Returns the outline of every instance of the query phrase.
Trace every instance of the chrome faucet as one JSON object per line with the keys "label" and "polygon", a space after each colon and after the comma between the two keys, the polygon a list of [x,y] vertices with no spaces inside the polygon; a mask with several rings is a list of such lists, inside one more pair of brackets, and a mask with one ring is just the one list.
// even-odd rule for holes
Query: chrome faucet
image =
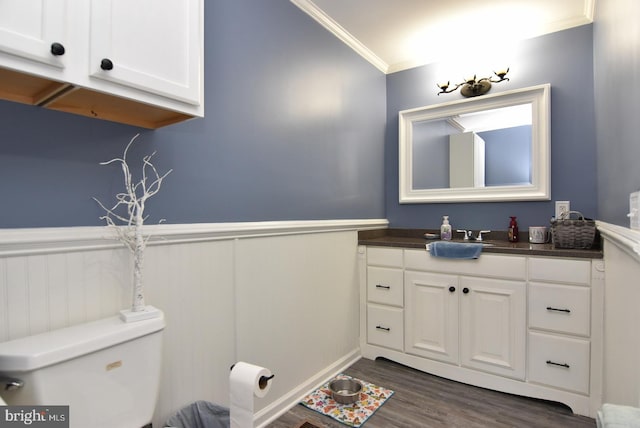
{"label": "chrome faucet", "polygon": [[477,237],[473,237],[473,230],[457,229],[456,232],[464,233],[464,239],[465,241],[472,240],[479,241],[483,241],[482,233],[489,233],[492,231],[488,230],[480,230],[478,233]]}
{"label": "chrome faucet", "polygon": [[471,230],[457,229],[456,232],[463,233],[464,233],[464,238],[465,242],[467,240],[473,239],[472,232]]}

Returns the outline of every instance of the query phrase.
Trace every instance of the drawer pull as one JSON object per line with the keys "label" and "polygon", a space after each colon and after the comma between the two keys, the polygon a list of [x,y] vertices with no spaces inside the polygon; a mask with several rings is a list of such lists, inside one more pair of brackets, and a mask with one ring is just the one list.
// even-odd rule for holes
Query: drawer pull
{"label": "drawer pull", "polygon": [[387,289],[388,291],[391,287],[386,285],[376,284],[376,288]]}
{"label": "drawer pull", "polygon": [[377,325],[379,326],[376,326],[376,329],[381,330],[387,331],[388,333],[390,330],[390,328],[381,326]]}
{"label": "drawer pull", "polygon": [[564,363],[557,363],[547,359],[546,364],[551,365],[559,366],[561,367],[570,368],[570,366],[568,364]]}
{"label": "drawer pull", "polygon": [[548,306],[546,309],[549,311],[553,311],[560,312],[570,313],[571,312],[570,309],[566,309],[556,308]]}

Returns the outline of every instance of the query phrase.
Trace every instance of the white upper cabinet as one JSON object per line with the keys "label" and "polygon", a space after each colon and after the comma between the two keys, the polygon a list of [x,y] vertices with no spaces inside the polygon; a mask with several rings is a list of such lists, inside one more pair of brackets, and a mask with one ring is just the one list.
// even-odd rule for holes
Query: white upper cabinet
{"label": "white upper cabinet", "polygon": [[64,56],[67,39],[66,31],[67,23],[67,0],[1,0],[0,5],[0,51],[13,55],[53,66],[59,68],[65,68]]}
{"label": "white upper cabinet", "polygon": [[81,115],[149,128],[156,128],[196,117],[204,117],[203,84],[204,55],[203,42],[203,0],[0,0],[0,99],[17,101]]}
{"label": "white upper cabinet", "polygon": [[92,77],[110,81],[196,105],[201,103],[200,79],[199,22],[200,10],[198,1],[182,0],[137,0],[133,2],[129,0],[92,0],[91,4],[90,71]]}

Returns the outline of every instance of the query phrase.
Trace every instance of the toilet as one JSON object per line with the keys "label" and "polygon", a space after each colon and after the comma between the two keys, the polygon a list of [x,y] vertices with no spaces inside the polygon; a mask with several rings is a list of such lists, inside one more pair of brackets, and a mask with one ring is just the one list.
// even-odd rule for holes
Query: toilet
{"label": "toilet", "polygon": [[151,423],[160,385],[162,336],[165,325],[163,312],[158,311],[159,317],[126,323],[117,316],[79,325],[0,343],[0,397],[9,405],[29,406],[34,405],[69,405],[69,428],[141,428]]}

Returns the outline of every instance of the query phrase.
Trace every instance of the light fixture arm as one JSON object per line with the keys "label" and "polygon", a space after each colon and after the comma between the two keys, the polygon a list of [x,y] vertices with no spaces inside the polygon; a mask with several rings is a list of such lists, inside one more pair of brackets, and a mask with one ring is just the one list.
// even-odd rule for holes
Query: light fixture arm
{"label": "light fixture arm", "polygon": [[471,97],[483,95],[487,93],[491,89],[492,83],[497,83],[510,80],[506,76],[510,69],[508,68],[497,72],[494,71],[494,76],[480,78],[478,79],[475,75],[467,80],[457,84],[452,89],[449,81],[445,83],[437,85],[440,90],[437,95],[444,93],[451,93],[462,87],[461,94],[466,97]]}

